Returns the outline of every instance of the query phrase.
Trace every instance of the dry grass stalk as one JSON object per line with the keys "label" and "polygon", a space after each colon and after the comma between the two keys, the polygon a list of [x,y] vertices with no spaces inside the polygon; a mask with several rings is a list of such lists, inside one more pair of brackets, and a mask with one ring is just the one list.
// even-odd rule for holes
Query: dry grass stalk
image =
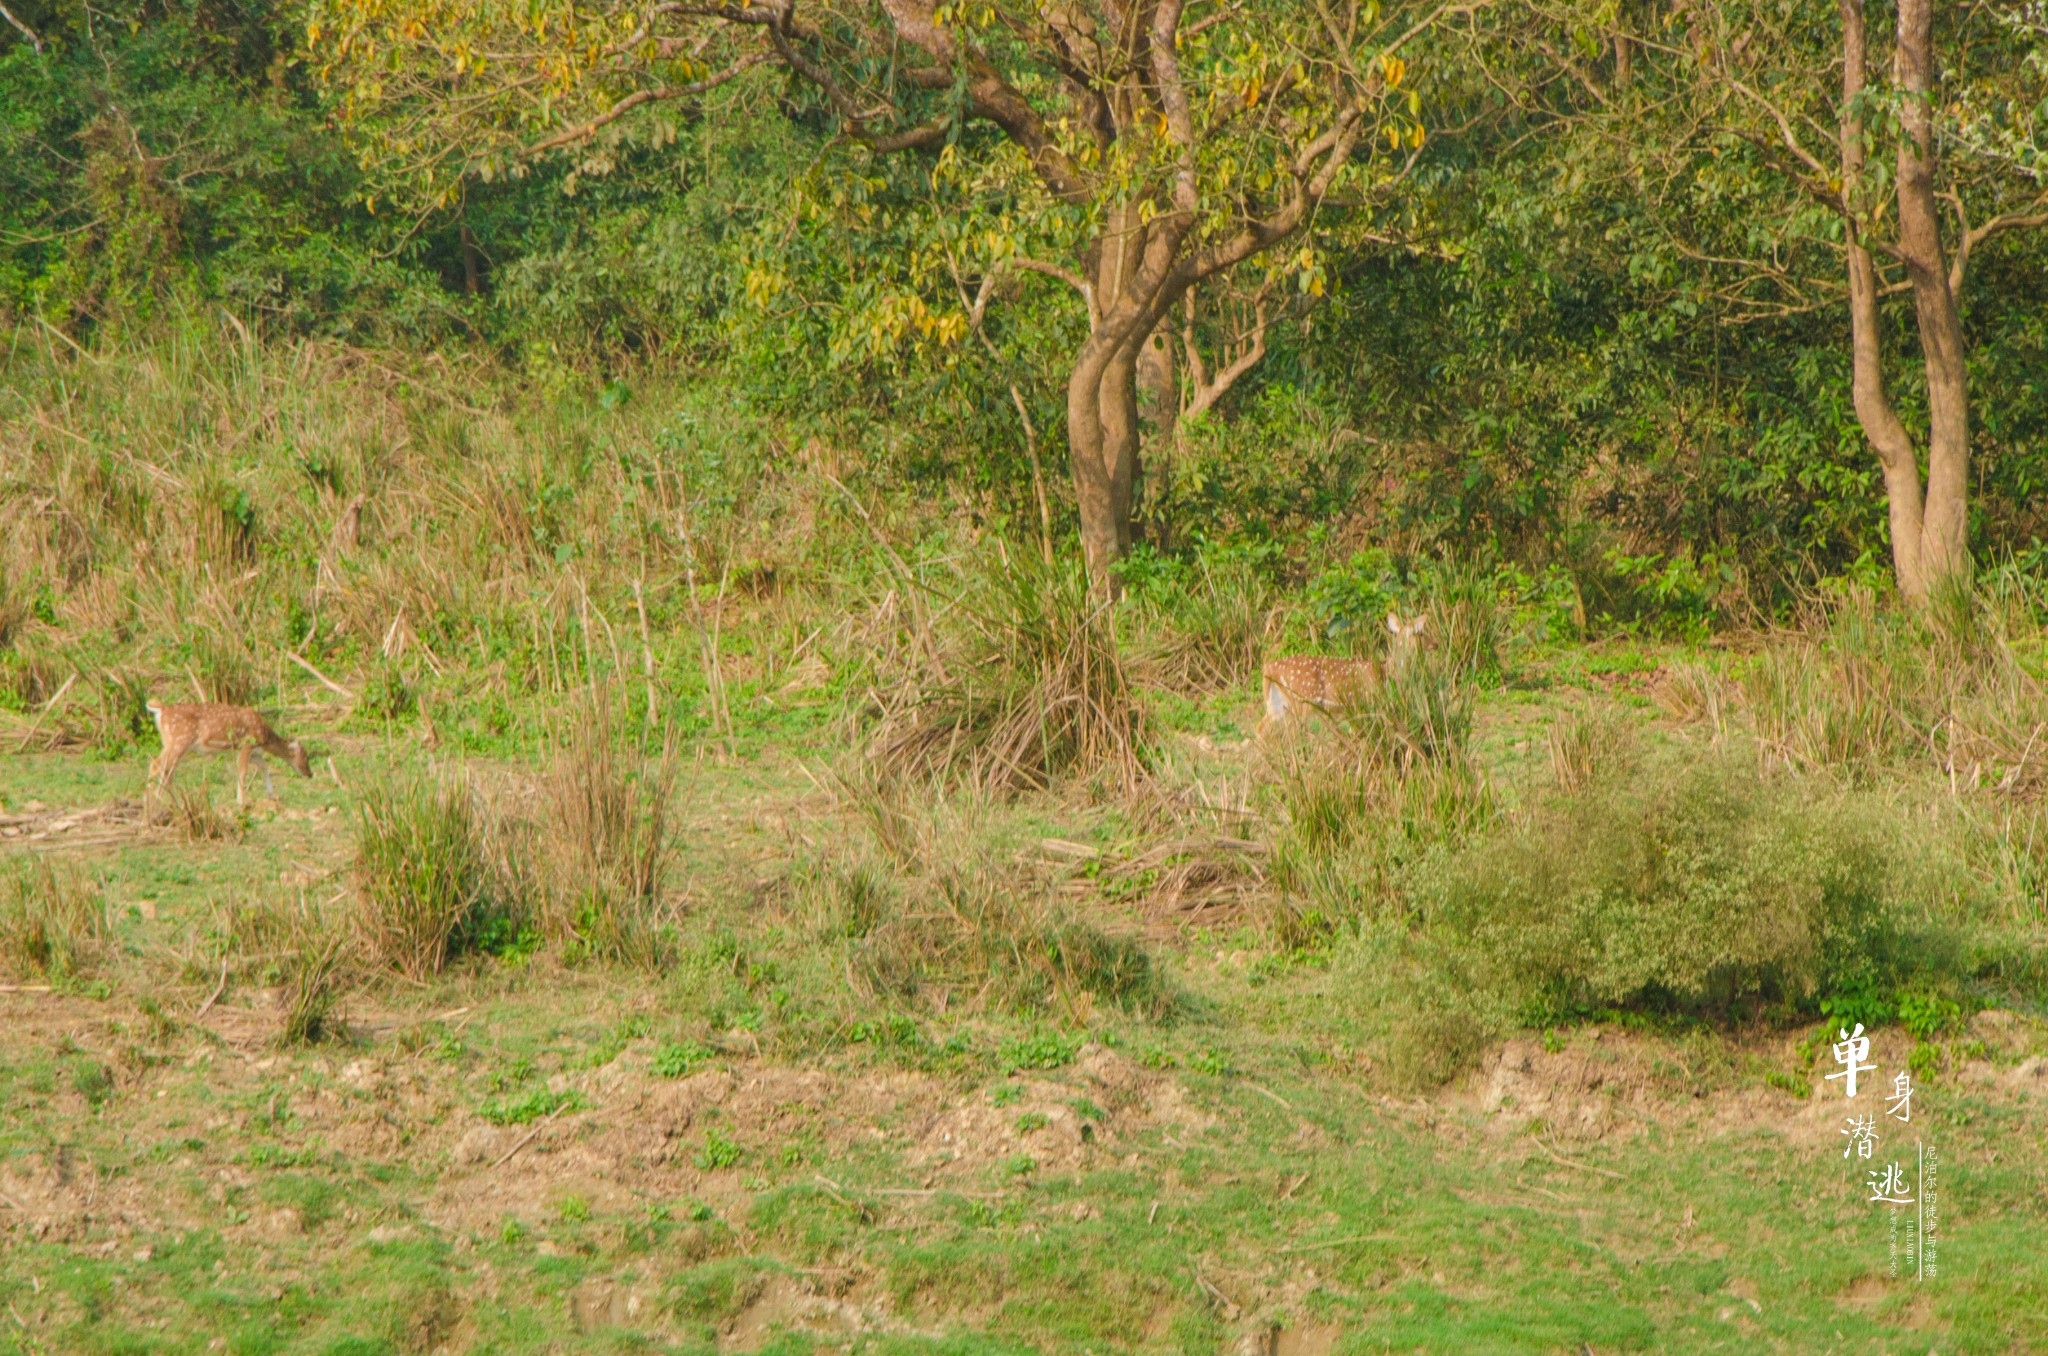
{"label": "dry grass stalk", "polygon": [[547,778],[543,794],[549,809],[548,850],[550,875],[545,925],[550,934],[602,956],[644,962],[657,960],[664,928],[672,921],[665,889],[677,849],[673,821],[678,761],[673,741],[665,742],[658,757],[650,758],[616,729],[612,694],[600,687],[577,716]]}

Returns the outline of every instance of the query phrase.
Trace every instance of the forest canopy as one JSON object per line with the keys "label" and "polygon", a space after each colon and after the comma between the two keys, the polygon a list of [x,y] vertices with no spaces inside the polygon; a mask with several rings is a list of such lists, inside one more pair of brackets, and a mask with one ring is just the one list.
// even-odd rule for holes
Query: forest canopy
{"label": "forest canopy", "polygon": [[[873,456],[876,471],[983,486],[1017,518],[1074,532],[1101,577],[1133,546],[1170,553],[1203,541],[1294,546],[1311,530],[1412,554],[1446,542],[1570,574],[1602,610],[1758,616],[1822,575],[1897,576],[1924,594],[1929,568],[2035,560],[2048,449],[2047,21],[2037,5],[1772,7],[1741,4],[1337,5],[865,3],[619,7],[424,0],[85,5],[10,0],[0,46],[0,301],[17,329],[90,344],[180,323],[217,305],[264,329],[381,347],[476,346],[542,389],[598,389],[654,365],[704,374]],[[1908,577],[1896,543],[1936,563]]]}

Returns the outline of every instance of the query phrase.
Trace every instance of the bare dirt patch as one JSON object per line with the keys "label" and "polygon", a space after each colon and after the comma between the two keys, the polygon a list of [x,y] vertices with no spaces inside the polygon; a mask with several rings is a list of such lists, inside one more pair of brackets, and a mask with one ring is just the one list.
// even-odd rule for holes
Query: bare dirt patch
{"label": "bare dirt patch", "polygon": [[[1475,1074],[1446,1092],[1443,1102],[1478,1116],[1501,1133],[1517,1134],[1534,1127],[1565,1141],[1630,1140],[1652,1126],[1720,1136],[1752,1132],[1776,1133],[1802,1148],[1840,1142],[1844,1100],[1842,1081],[1824,1077],[1838,1070],[1823,1050],[1819,1065],[1803,1075],[1809,1091],[1805,1098],[1764,1082],[1760,1074],[1689,1068],[1682,1051],[1668,1042],[1609,1028],[1579,1035],[1554,1051],[1531,1039],[1509,1039]],[[1906,1069],[1914,1042],[1906,1032],[1891,1027],[1873,1034],[1869,1060],[1877,1066],[1861,1075],[1857,1107],[1881,1110],[1895,1074]],[[1783,1035],[1733,1047],[1735,1059],[1785,1071],[1798,1067],[1795,1038]],[[2048,1096],[2048,1064],[2043,1064],[2042,1089]]]}
{"label": "bare dirt patch", "polygon": [[[738,1199],[765,1152],[792,1141],[814,1142],[835,1155],[860,1144],[897,1153],[917,1177],[904,1193],[973,1185],[987,1172],[1022,1166],[1063,1172],[1083,1168],[1130,1135],[1152,1128],[1200,1128],[1211,1119],[1193,1107],[1178,1084],[1101,1047],[1090,1046],[1070,1068],[1021,1081],[1017,1095],[999,1105],[982,1090],[963,1090],[939,1077],[907,1071],[823,1071],[744,1062],[671,1081],[656,1077],[629,1058],[563,1085],[593,1105],[532,1127],[495,1127],[461,1114],[422,1132],[415,1151],[444,1153],[449,1169],[422,1211],[437,1226],[457,1231],[493,1227],[506,1218],[539,1218],[572,1193],[600,1206],[626,1206],[636,1199]],[[741,1147],[742,1161],[721,1166],[704,1153],[713,1134]]]}

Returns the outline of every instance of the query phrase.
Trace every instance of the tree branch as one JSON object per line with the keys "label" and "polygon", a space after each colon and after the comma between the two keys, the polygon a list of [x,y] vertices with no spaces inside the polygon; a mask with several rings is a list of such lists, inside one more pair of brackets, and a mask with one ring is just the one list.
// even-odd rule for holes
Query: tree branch
{"label": "tree branch", "polygon": [[642,105],[704,93],[727,83],[767,60],[767,53],[756,53],[713,75],[687,85],[637,91],[618,100],[609,110],[581,124],[528,145],[519,153],[523,156],[533,156],[570,144],[586,141],[598,131]]}
{"label": "tree branch", "polygon": [[39,55],[43,52],[43,43],[36,33],[27,26],[8,9],[4,3],[0,3],[0,16],[29,40],[35,52]]}
{"label": "tree branch", "polygon": [[1183,0],[1162,0],[1153,14],[1150,47],[1151,67],[1167,131],[1177,150],[1174,192],[1175,206],[1183,212],[1195,212],[1199,205],[1194,153],[1195,139],[1192,117],[1175,50],[1176,31],[1181,19]]}
{"label": "tree branch", "polygon": [[995,124],[1026,153],[1045,187],[1063,201],[1077,206],[1092,201],[1094,195],[1080,169],[1058,145],[1035,110],[980,54],[957,43],[934,19],[931,6],[922,0],[882,0],[882,5],[899,37],[943,65],[963,67],[972,113]]}
{"label": "tree branch", "polygon": [[1269,323],[1268,301],[1273,282],[1269,277],[1261,286],[1253,300],[1254,320],[1250,330],[1224,349],[1227,355],[1238,344],[1236,355],[1211,379],[1199,354],[1194,327],[1195,311],[1193,290],[1188,293],[1182,340],[1190,368],[1190,397],[1182,411],[1182,418],[1190,419],[1205,413],[1233,388],[1237,381],[1259,364],[1266,354]]}
{"label": "tree branch", "polygon": [[1952,294],[1960,296],[1969,258],[1975,247],[1997,234],[2016,229],[2032,229],[2048,225],[2048,192],[2044,192],[2024,209],[1998,214],[1975,228],[1969,227],[1960,194],[1952,195],[1962,229],[1955,258],[1950,268],[1950,286]]}

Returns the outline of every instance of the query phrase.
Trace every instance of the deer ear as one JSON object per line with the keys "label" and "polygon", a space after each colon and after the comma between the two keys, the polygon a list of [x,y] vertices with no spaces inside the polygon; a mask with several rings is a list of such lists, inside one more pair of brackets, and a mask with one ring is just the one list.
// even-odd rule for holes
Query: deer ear
{"label": "deer ear", "polygon": [[1387,625],[1390,632],[1396,635],[1401,634],[1402,628],[1397,613],[1390,611],[1387,617]]}
{"label": "deer ear", "polygon": [[1414,633],[1419,634],[1425,629],[1428,619],[1428,614],[1424,613],[1417,616],[1412,625],[1412,629]]}

